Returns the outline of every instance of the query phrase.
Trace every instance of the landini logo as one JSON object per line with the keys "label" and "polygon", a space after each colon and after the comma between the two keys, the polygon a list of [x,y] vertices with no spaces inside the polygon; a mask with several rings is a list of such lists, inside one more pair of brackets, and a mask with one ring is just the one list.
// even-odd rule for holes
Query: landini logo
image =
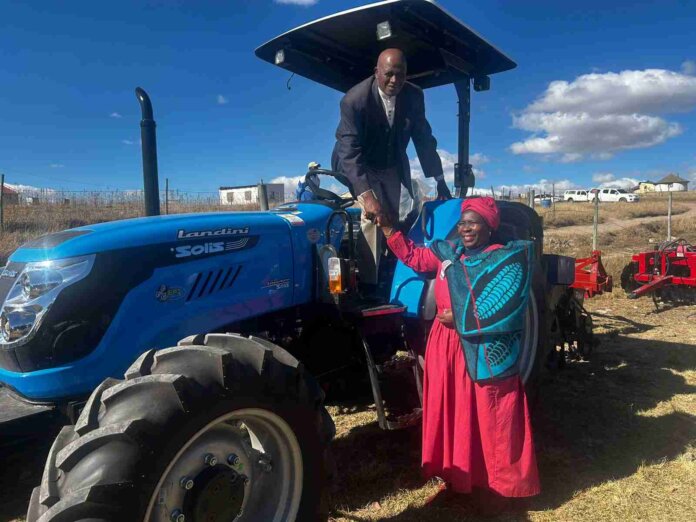
{"label": "landini logo", "polygon": [[177,239],[193,239],[209,237],[213,237],[213,238],[248,234],[249,230],[248,226],[240,228],[232,228],[228,227],[219,229],[187,232],[186,230],[182,229],[178,230]]}

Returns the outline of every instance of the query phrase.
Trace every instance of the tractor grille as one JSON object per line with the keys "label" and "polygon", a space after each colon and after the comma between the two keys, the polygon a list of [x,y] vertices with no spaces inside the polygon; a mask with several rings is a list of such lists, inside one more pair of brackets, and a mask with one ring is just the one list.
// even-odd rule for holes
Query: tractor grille
{"label": "tractor grille", "polygon": [[242,266],[236,266],[210,271],[198,273],[195,281],[187,297],[187,301],[195,300],[232,287],[241,270]]}

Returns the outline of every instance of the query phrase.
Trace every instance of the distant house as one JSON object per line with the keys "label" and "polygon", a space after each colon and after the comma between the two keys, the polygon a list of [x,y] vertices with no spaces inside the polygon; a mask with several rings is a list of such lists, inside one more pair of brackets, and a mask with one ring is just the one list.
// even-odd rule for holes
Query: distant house
{"label": "distant house", "polygon": [[[259,203],[258,189],[258,185],[245,185],[241,186],[219,187],[220,205],[255,205]],[[284,184],[265,184],[266,188],[268,200],[270,206],[275,206],[284,202]]]}
{"label": "distant house", "polygon": [[659,192],[682,191],[687,191],[689,181],[682,178],[675,174],[670,174],[655,183],[655,191]]}
{"label": "distant house", "polygon": [[655,183],[651,181],[648,180],[644,181],[640,181],[637,187],[632,191],[638,193],[643,194],[651,192],[655,192]]}
{"label": "distant house", "polygon": [[19,192],[12,188],[6,185],[2,185],[2,190],[3,204],[12,204],[14,205],[19,204]]}

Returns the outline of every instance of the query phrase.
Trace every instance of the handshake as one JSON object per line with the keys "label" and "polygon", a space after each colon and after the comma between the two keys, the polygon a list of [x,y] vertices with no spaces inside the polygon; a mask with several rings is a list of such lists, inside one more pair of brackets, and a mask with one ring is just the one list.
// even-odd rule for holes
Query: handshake
{"label": "handshake", "polygon": [[394,224],[389,214],[384,209],[372,190],[369,190],[357,197],[362,207],[365,217],[381,228],[384,234],[388,237],[393,233]]}
{"label": "handshake", "polygon": [[[365,217],[381,228],[385,236],[388,237],[391,235],[396,224],[392,220],[389,213],[384,210],[380,202],[372,190],[367,190],[358,196],[358,200],[363,210]],[[447,200],[453,198],[443,177],[437,181],[437,188],[438,200]]]}

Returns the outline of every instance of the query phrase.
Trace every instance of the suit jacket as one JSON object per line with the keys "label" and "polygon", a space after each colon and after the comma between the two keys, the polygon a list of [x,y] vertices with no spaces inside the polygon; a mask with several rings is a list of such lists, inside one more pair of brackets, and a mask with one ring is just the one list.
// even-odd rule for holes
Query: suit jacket
{"label": "suit jacket", "polygon": [[[336,142],[332,156],[332,169],[343,173],[352,184],[354,193],[358,195],[370,189],[369,182],[366,175],[366,168],[381,168],[373,163],[376,155],[375,147],[383,143],[382,136],[389,131],[389,125],[378,90],[378,86],[374,75],[350,89],[341,100],[340,107],[341,118],[336,133]],[[397,157],[396,164],[402,184],[412,193],[410,167],[406,150],[409,142],[412,138],[426,178],[442,175],[442,164],[436,149],[438,144],[432,134],[432,130],[425,116],[425,107],[423,91],[413,84],[406,82],[397,97],[393,127]]]}

